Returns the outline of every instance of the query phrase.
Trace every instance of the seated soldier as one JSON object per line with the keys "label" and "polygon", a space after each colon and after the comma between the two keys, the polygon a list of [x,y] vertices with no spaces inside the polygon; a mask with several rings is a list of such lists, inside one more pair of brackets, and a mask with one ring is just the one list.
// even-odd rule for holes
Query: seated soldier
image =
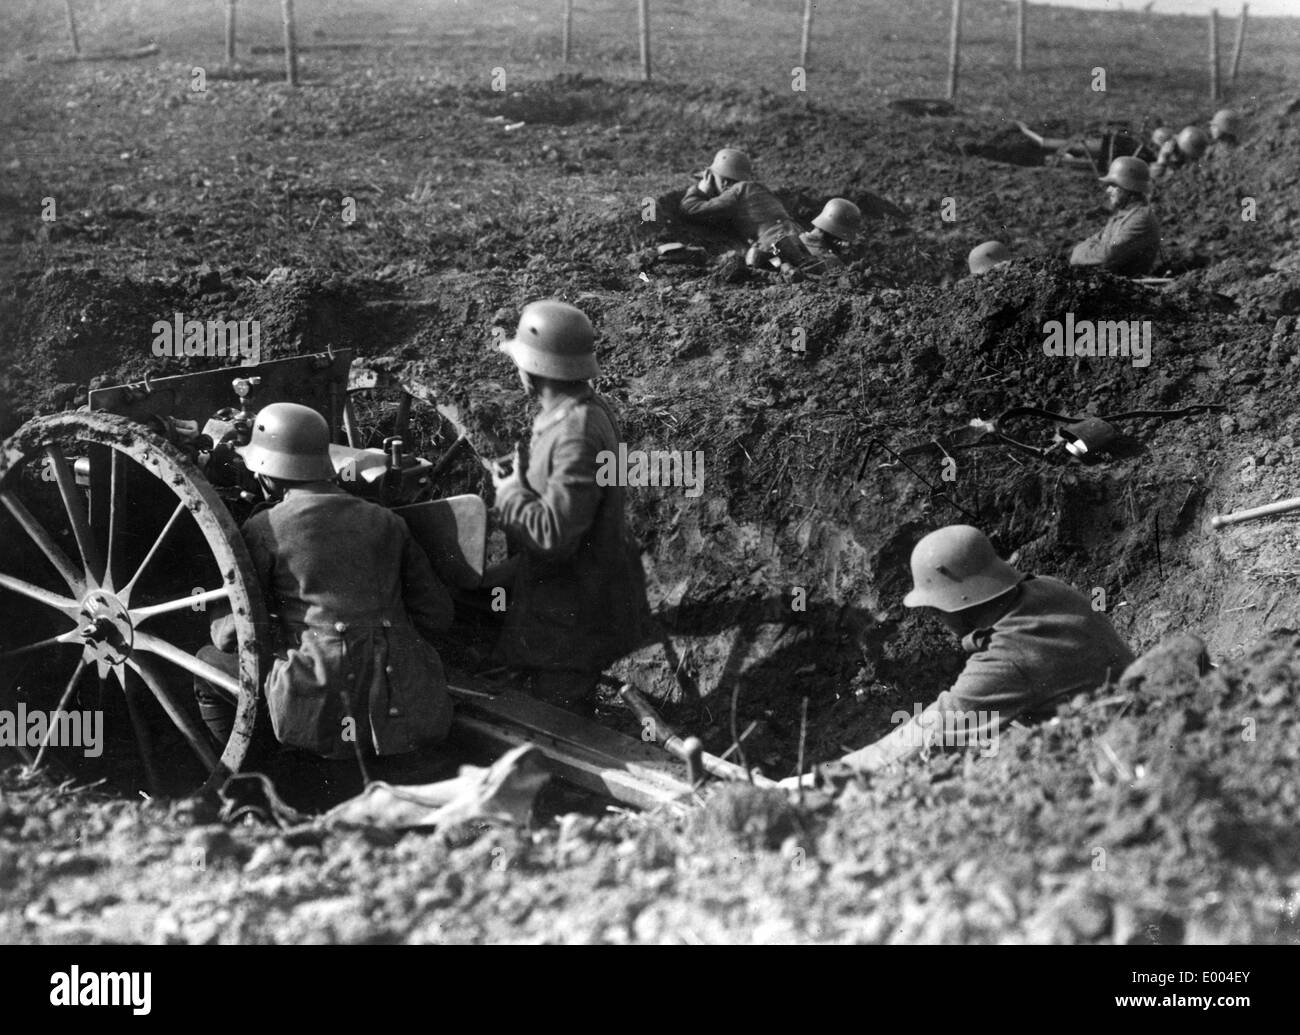
{"label": "seated soldier", "polygon": [[[275,659],[264,688],[274,734],[281,743],[329,758],[398,755],[445,740],[453,710],[439,656],[427,638],[450,625],[453,614],[450,594],[434,575],[429,561],[400,516],[338,488],[329,453],[330,432],[326,420],[312,408],[290,403],[274,403],[258,412],[249,444],[240,450],[246,465],[277,504],[254,514],[241,529],[269,611],[276,617],[273,630]],[[203,720],[220,743],[225,744],[234,723],[234,706],[205,680],[195,677],[195,691]],[[233,620],[228,616],[213,620],[213,646],[200,649],[198,658],[232,675],[239,673]]]}
{"label": "seated soldier", "polygon": [[862,225],[862,214],[857,205],[843,198],[833,198],[825,204],[822,211],[812,221],[813,229],[800,235],[800,239],[816,262],[812,269],[816,272],[833,272],[844,268],[849,254]]}
{"label": "seated soldier", "polygon": [[1159,225],[1148,199],[1151,187],[1150,170],[1139,158],[1121,157],[1112,161],[1108,174],[1099,181],[1106,184],[1107,205],[1115,213],[1101,230],[1075,247],[1069,261],[1072,266],[1097,266],[1121,276],[1143,276],[1152,272],[1159,258],[1161,238]]}
{"label": "seated soldier", "polygon": [[[1015,718],[1035,719],[1050,714],[1062,699],[1092,690],[1117,677],[1135,658],[1103,613],[1093,610],[1090,599],[1056,578],[1023,574],[997,556],[985,534],[968,525],[944,527],[920,539],[910,556],[914,587],[903,600],[906,607],[927,607],[959,640],[969,659],[952,687],[881,739],[823,768],[821,776],[843,775],[855,771],[870,772],[952,742],[948,734],[957,730],[956,743],[988,743],[988,736]],[[807,775],[804,784],[816,783],[816,774]],[[782,785],[794,786],[793,777]]]}
{"label": "seated soldier", "polygon": [[812,258],[799,238],[799,228],[773,193],[764,185],[752,179],[753,172],[750,160],[744,152],[724,147],[718,152],[698,183],[688,188],[680,204],[681,213],[688,219],[708,222],[731,231],[752,244],[745,257],[749,266],[779,266],[785,273],[810,263]]}

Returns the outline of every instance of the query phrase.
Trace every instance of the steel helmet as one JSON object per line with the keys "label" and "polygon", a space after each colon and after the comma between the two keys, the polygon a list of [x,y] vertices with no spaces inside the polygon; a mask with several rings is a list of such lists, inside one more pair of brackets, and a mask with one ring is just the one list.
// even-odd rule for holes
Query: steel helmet
{"label": "steel helmet", "polygon": [[1012,257],[1008,249],[1000,241],[988,241],[971,250],[968,257],[968,266],[971,274],[978,276],[983,274],[997,265],[1009,261]]}
{"label": "steel helmet", "polygon": [[1024,576],[1012,566],[998,557],[987,537],[976,528],[966,525],[955,525],[942,528],[927,535],[918,542],[910,556],[914,588],[903,598],[906,607],[931,607],[949,613],[965,610],[987,602],[1005,593],[1020,583]]}
{"label": "steel helmet", "polygon": [[737,149],[729,148],[723,148],[717,152],[709,168],[716,176],[737,181],[746,181],[752,179],[753,173],[751,162],[747,154]]}
{"label": "steel helmet", "polygon": [[1174,137],[1174,133],[1171,128],[1162,125],[1153,130],[1151,137],[1152,145],[1158,148]]}
{"label": "steel helmet", "polygon": [[1235,136],[1240,132],[1240,117],[1237,112],[1230,109],[1222,109],[1215,113],[1210,124],[1212,136],[1230,135]]}
{"label": "steel helmet", "polygon": [[812,220],[812,225],[826,233],[851,243],[862,226],[862,214],[857,205],[843,198],[833,198],[827,202],[819,215]]}
{"label": "steel helmet", "polygon": [[239,449],[248,471],[276,478],[301,482],[333,479],[336,473],[329,454],[330,430],[325,418],[312,408],[294,403],[274,403],[265,407],[256,415],[249,444]]}
{"label": "steel helmet", "polygon": [[1180,152],[1192,159],[1198,159],[1204,155],[1208,147],[1210,141],[1205,131],[1196,126],[1187,126],[1178,133],[1177,142]]}
{"label": "steel helmet", "polygon": [[1129,191],[1145,195],[1151,190],[1151,176],[1149,166],[1141,159],[1131,156],[1119,156],[1111,162],[1106,176],[1101,178],[1100,182],[1116,186]]}
{"label": "steel helmet", "polygon": [[531,302],[523,309],[515,336],[501,344],[500,348],[511,356],[520,370],[539,376],[560,380],[575,381],[587,380],[598,376],[599,370],[594,353],[594,330],[586,315],[576,307],[555,299]]}

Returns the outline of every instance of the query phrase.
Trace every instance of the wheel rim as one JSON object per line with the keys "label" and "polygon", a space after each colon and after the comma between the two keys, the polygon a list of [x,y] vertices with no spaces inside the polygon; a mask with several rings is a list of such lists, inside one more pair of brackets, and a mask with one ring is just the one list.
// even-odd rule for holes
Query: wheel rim
{"label": "wheel rim", "polygon": [[[241,767],[257,726],[266,617],[247,549],[221,497],[184,453],[128,419],[106,413],[69,413],[32,420],[0,446],[0,685],[8,707],[18,703],[59,712],[86,701],[91,676],[97,683],[105,730],[117,720],[116,741],[132,741],[152,793],[167,793],[195,770],[210,785]],[[230,677],[195,656],[208,639],[208,626],[216,606],[229,606],[234,619],[239,675]],[[192,687],[195,675],[205,679],[236,705],[233,731],[224,745],[216,743],[197,714]],[[54,755],[76,775],[89,766],[84,755],[58,750],[51,723],[44,742],[28,743],[24,755],[35,765]]]}

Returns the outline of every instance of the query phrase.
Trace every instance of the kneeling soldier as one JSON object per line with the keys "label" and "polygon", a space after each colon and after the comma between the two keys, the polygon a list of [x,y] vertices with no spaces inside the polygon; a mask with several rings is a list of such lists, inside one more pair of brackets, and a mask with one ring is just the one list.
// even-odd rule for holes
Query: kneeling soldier
{"label": "kneeling soldier", "polygon": [[[270,496],[283,496],[278,504],[254,514],[241,528],[269,611],[277,617],[275,659],[265,685],[265,697],[277,740],[327,758],[352,758],[357,750],[381,756],[401,754],[445,740],[453,712],[440,658],[426,638],[450,625],[453,613],[450,595],[434,574],[429,561],[400,516],[338,488],[329,452],[330,434],[325,418],[309,407],[277,402],[258,412],[249,444],[241,450],[246,465]],[[195,689],[202,717],[219,742],[226,743],[234,722],[234,707],[207,682],[196,677]],[[213,647],[201,648],[198,658],[232,675],[238,674],[233,620],[227,615],[212,622]]]}
{"label": "kneeling soldier", "polygon": [[1122,672],[1135,658],[1104,615],[1093,610],[1089,599],[1059,579],[1023,574],[999,557],[983,532],[960,524],[939,529],[919,541],[910,557],[914,587],[903,600],[906,607],[927,607],[958,638],[969,657],[955,684],[933,703],[881,739],[823,768],[825,776],[854,770],[871,772],[920,753],[941,740],[944,729],[961,729],[961,742],[983,741],[1014,718],[1035,719],[1049,714],[1061,700],[1073,694],[1094,690]]}

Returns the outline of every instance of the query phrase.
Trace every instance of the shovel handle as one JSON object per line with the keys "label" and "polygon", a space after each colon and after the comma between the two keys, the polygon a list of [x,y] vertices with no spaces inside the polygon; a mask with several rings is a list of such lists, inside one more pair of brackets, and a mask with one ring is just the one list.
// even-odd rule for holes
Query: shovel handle
{"label": "shovel handle", "polygon": [[1224,515],[1216,515],[1211,518],[1211,527],[1217,528],[1275,514],[1300,510],[1300,497],[1294,497],[1266,505],[1237,511]]}

